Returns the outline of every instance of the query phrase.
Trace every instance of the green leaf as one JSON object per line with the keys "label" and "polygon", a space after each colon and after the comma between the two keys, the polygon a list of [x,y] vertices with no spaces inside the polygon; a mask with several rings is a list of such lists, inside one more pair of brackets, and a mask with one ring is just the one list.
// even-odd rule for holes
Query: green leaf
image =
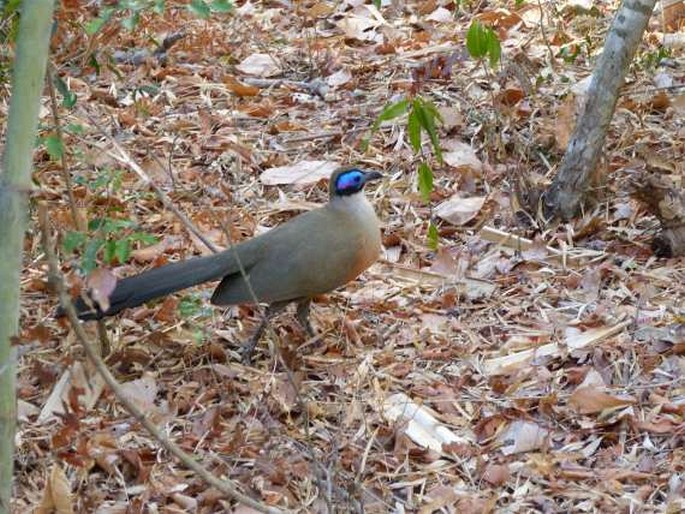
{"label": "green leaf", "polygon": [[203,312],[203,302],[199,297],[195,296],[184,296],[180,301],[178,305],[178,309],[180,314],[183,318],[188,318],[193,317]]}
{"label": "green leaf", "polygon": [[488,47],[488,38],[485,27],[477,20],[474,20],[471,25],[468,31],[467,30],[466,43],[467,49],[472,58],[481,59],[487,55]]}
{"label": "green leaf", "polygon": [[158,243],[158,239],[156,236],[142,232],[134,232],[128,237],[129,241],[134,242],[139,242],[146,245],[150,245]]}
{"label": "green leaf", "polygon": [[84,126],[80,124],[73,123],[69,123],[65,128],[66,131],[72,134],[79,135],[83,134],[84,132]]}
{"label": "green leaf", "polygon": [[440,123],[444,123],[442,116],[435,105],[430,101],[428,100],[423,99],[423,106],[425,110],[429,112],[434,119],[439,121]]}
{"label": "green leaf", "polygon": [[131,245],[128,237],[120,240],[116,241],[115,246],[115,255],[119,263],[122,264],[127,262],[129,258],[131,251]]}
{"label": "green leaf", "polygon": [[135,223],[131,220],[117,219],[105,218],[102,222],[100,229],[103,233],[108,234],[112,234],[121,232],[123,230],[134,227]]}
{"label": "green leaf", "polygon": [[44,139],[45,143],[48,154],[52,160],[57,161],[61,159],[63,155],[63,147],[61,139],[55,134],[51,134]]}
{"label": "green leaf", "polygon": [[375,121],[371,128],[369,137],[363,139],[360,146],[362,151],[365,152],[368,148],[369,142],[371,137],[378,129],[383,121],[388,121],[396,118],[406,113],[409,107],[409,102],[406,98],[395,103],[386,105]]}
{"label": "green leaf", "polygon": [[55,74],[54,81],[55,86],[59,92],[63,97],[62,105],[70,110],[75,104],[78,97],[71,91],[70,91],[65,81],[59,76]]}
{"label": "green leaf", "polygon": [[412,110],[409,114],[408,119],[407,130],[410,143],[415,153],[418,153],[421,149],[421,126],[419,118],[416,109],[412,109]]}
{"label": "green leaf", "polygon": [[488,56],[490,64],[493,69],[499,62],[501,55],[501,45],[496,33],[489,27],[483,26],[478,20],[474,20],[467,33],[466,45],[470,55],[476,59],[481,59]]}
{"label": "green leaf", "polygon": [[165,7],[165,0],[154,0],[153,10],[155,13],[160,15],[164,13]]}
{"label": "green leaf", "polygon": [[433,190],[433,173],[431,169],[427,163],[421,162],[418,169],[418,187],[424,201],[428,202],[430,199],[430,195]]}
{"label": "green leaf", "polygon": [[435,117],[431,109],[426,107],[429,103],[423,101],[418,104],[415,107],[419,121],[422,127],[428,135],[435,154],[440,163],[444,162],[437,133],[435,122]]}
{"label": "green leaf", "polygon": [[93,67],[95,70],[96,74],[100,74],[101,68],[99,62],[95,53],[91,53],[89,56],[88,61],[89,65]]}
{"label": "green leaf", "polygon": [[98,32],[101,28],[106,22],[107,20],[100,18],[96,18],[86,23],[85,30],[86,34],[91,36]]}
{"label": "green leaf", "polygon": [[63,251],[66,253],[71,253],[75,250],[81,248],[85,244],[87,237],[84,233],[75,231],[67,232],[63,239],[62,244]]}
{"label": "green leaf", "polygon": [[501,47],[499,39],[493,30],[489,29],[488,54],[491,68],[495,68],[499,62],[501,55]]}
{"label": "green leaf", "polygon": [[105,242],[103,249],[103,260],[106,264],[110,264],[114,261],[116,250],[116,242],[112,240]]}
{"label": "green leaf", "polygon": [[96,260],[97,254],[105,242],[101,239],[95,238],[97,239],[92,239],[86,243],[84,251],[82,257],[81,262],[81,266],[82,270],[86,275],[93,271],[96,267]]}
{"label": "green leaf", "polygon": [[19,11],[19,7],[21,3],[21,0],[8,0],[10,1],[4,2],[3,13],[6,18],[15,13]]}
{"label": "green leaf", "polygon": [[100,30],[110,19],[114,11],[114,7],[107,7],[101,11],[100,16],[86,23],[85,28],[86,33],[91,36]]}
{"label": "green leaf", "polygon": [[121,25],[127,30],[132,31],[138,26],[140,20],[140,16],[138,12],[134,12],[131,16],[125,18],[121,21]]}
{"label": "green leaf", "polygon": [[406,113],[409,107],[409,102],[406,98],[393,104],[386,105],[375,121],[371,129],[372,133],[376,132],[380,126],[382,122],[391,120],[403,115]]}
{"label": "green leaf", "polygon": [[429,223],[428,232],[428,244],[430,248],[434,251],[438,251],[439,241],[439,234],[437,228],[433,223]]}
{"label": "green leaf", "polygon": [[211,12],[210,8],[204,0],[191,0],[190,4],[188,5],[188,9],[192,12],[199,17],[204,19],[209,18]]}
{"label": "green leaf", "polygon": [[234,7],[233,3],[228,0],[213,0],[211,6],[211,10],[215,12],[228,12],[232,11]]}

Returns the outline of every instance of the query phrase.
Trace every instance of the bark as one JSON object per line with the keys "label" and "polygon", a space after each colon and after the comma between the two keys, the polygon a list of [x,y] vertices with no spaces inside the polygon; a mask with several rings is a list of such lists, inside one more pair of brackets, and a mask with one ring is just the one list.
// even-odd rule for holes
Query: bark
{"label": "bark", "polygon": [[685,255],[685,192],[675,188],[671,180],[659,175],[644,174],[637,177],[633,183],[634,190],[633,195],[639,200],[644,203],[649,211],[659,219],[661,226],[661,230],[652,241],[652,245],[655,255],[662,257],[676,257]]}
{"label": "bark", "polygon": [[569,219],[576,215],[592,180],[593,173],[604,150],[604,144],[610,123],[624,79],[655,5],[656,0],[624,0],[615,17],[606,40],[604,50],[596,65],[587,94],[584,110],[579,118],[559,170],[552,184],[543,196],[543,212],[546,218],[556,218]]}
{"label": "bark", "polygon": [[13,461],[16,420],[15,361],[11,345],[18,336],[20,274],[22,263],[23,238],[27,223],[27,200],[31,185],[31,175],[33,148],[40,104],[40,97],[45,75],[53,10],[53,0],[22,0],[12,81],[12,94],[9,107],[7,135],[0,178],[0,225],[2,232],[0,243],[0,513],[9,513],[12,493]]}

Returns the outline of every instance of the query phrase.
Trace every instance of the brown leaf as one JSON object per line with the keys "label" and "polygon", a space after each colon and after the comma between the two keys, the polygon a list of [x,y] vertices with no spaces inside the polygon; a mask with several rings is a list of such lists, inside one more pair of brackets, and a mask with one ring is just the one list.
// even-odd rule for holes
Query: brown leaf
{"label": "brown leaf", "polygon": [[224,84],[227,88],[229,90],[235,94],[240,97],[246,97],[255,96],[259,94],[260,90],[258,87],[250,85],[245,84],[239,81],[235,77],[229,76],[224,77]]}
{"label": "brown leaf", "polygon": [[596,388],[588,387],[579,387],[574,391],[569,400],[569,404],[581,414],[597,413],[607,409],[625,406],[635,403],[634,399],[630,398],[615,396],[602,391]]}
{"label": "brown leaf", "polygon": [[73,512],[71,493],[69,482],[63,470],[58,464],[54,464],[48,478],[41,502],[34,512],[36,514],[72,514]]}
{"label": "brown leaf", "polygon": [[438,205],[435,209],[435,214],[441,218],[455,225],[464,225],[476,217],[485,203],[486,197],[482,196],[466,198],[462,198],[460,195],[456,195]]}
{"label": "brown leaf", "polygon": [[488,464],[483,471],[482,475],[482,479],[487,482],[494,486],[500,486],[507,482],[510,476],[510,471],[508,465]]}

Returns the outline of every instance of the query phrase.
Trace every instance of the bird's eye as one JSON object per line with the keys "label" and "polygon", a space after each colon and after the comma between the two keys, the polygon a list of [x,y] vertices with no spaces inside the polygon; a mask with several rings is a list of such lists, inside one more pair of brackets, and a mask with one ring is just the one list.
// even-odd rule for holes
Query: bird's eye
{"label": "bird's eye", "polygon": [[354,182],[357,183],[359,183],[361,179],[361,176],[360,175],[356,175],[354,178]]}

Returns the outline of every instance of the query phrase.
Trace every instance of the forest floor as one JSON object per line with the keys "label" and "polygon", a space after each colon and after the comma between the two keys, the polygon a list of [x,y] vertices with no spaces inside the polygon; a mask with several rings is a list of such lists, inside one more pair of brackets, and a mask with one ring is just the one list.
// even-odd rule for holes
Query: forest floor
{"label": "forest floor", "polygon": [[[383,172],[386,178],[366,190],[382,221],[384,256],[357,280],[314,303],[312,321],[321,338],[310,341],[290,312],[277,317],[249,367],[241,364],[239,349],[260,322],[260,308],[210,308],[211,284],[130,310],[106,322],[112,350],[106,362],[127,393],[170,437],[218,477],[234,481],[244,493],[265,505],[301,512],[677,512],[685,510],[685,260],[656,258],[649,244],[660,225],[631,194],[631,177],[640,172],[662,174],[682,188],[685,165],[685,60],[681,49],[664,47],[664,18],[654,15],[619,99],[595,185],[581,217],[569,223],[544,225],[530,205],[551,180],[562,157],[592,68],[616,9],[615,2],[522,2],[384,1],[378,10],[369,2],[274,2],[237,2],[231,13],[213,12],[204,20],[180,2],[170,1],[161,15],[146,10],[130,31],[116,15],[93,33],[98,8],[64,1],[52,41],[51,63],[73,96],[58,88],[58,115],[64,131],[63,151],[72,180],[77,222],[73,218],[47,91],[42,112],[33,201],[47,206],[64,273],[76,292],[87,270],[112,268],[120,278],[163,263],[210,252],[160,200],[150,181],[216,246],[224,248],[326,201],[329,170],[345,163]],[[71,506],[78,512],[255,512],[220,494],[165,451],[120,404],[91,367],[68,322],[53,318],[58,300],[46,285],[46,265],[35,215],[27,235],[18,365],[19,420],[15,472],[15,512]],[[415,95],[431,101],[444,118],[437,131],[446,161],[437,162],[426,139],[422,152],[434,172],[434,190],[426,202],[418,190],[417,158],[408,142],[406,117],[383,123],[362,152],[362,143],[384,105]],[[474,18],[494,27],[502,43],[502,59],[495,69],[469,56],[465,35]],[[180,37],[160,59],[154,44],[175,33]],[[431,219],[438,231],[437,251],[428,233]]]}

